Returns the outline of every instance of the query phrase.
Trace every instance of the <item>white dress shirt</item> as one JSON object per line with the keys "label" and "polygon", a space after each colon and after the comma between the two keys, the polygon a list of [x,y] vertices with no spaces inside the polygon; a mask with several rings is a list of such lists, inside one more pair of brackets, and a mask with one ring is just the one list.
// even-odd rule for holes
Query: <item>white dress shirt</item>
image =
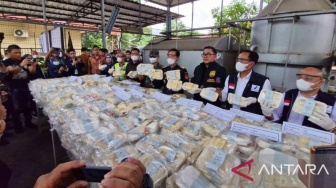
{"label": "white dress shirt", "polygon": [[[287,121],[288,122],[297,124],[302,125],[305,117],[304,115],[297,113],[292,110],[290,111],[289,117]],[[273,121],[276,121],[280,119],[283,115],[284,102],[285,92],[284,94],[279,107],[273,111],[273,115],[274,119]],[[330,116],[331,119],[335,122],[336,122],[336,103],[335,103],[332,108],[328,106],[329,109],[332,110]],[[309,98],[310,99],[315,99],[317,95],[315,95]],[[304,97],[299,91],[298,96],[299,97]],[[290,101],[293,103],[296,101]],[[330,112],[329,110],[328,114]]]}
{"label": "white dress shirt", "polygon": [[[251,77],[252,71],[249,74],[243,78],[240,78],[240,74],[239,72],[237,76],[238,78],[237,82],[235,86],[236,87],[235,91],[235,95],[240,95],[241,97],[243,93],[245,89],[245,88]],[[229,82],[229,76],[228,76],[225,81],[225,85],[223,90],[222,91],[222,99],[221,99],[223,102],[227,100],[229,85],[228,80]],[[265,89],[272,90],[271,85],[269,79],[266,79],[262,88],[263,89]],[[233,105],[232,108],[236,109],[240,109],[240,106],[236,105]]]}

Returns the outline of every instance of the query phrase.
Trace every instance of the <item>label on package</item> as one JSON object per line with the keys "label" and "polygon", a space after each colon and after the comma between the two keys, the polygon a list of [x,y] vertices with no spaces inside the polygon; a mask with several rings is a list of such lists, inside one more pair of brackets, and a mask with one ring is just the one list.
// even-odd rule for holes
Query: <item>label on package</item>
{"label": "label on package", "polygon": [[176,103],[176,104],[189,107],[194,107],[198,109],[200,109],[202,107],[203,103],[200,101],[193,100],[184,98],[181,98],[177,100]]}
{"label": "label on package", "polygon": [[158,92],[155,92],[152,96],[152,98],[154,98],[161,101],[166,102],[168,102],[171,98],[171,96]]}
{"label": "label on package", "polygon": [[206,163],[206,167],[209,169],[213,170],[217,172],[218,168],[223,164],[227,154],[226,152],[220,149],[216,149],[216,150],[211,159],[207,162]]}
{"label": "label on package", "polygon": [[166,152],[165,159],[170,163],[172,163],[176,157],[177,152],[173,149],[168,149],[167,154]]}
{"label": "label on package", "polygon": [[203,108],[203,112],[204,111],[222,120],[227,122],[231,122],[234,119],[235,115],[235,114],[227,110],[225,110],[223,109],[208,103],[207,103],[205,107]]}
{"label": "label on package", "polygon": [[118,163],[119,162],[125,158],[129,156],[129,155],[126,150],[122,147],[123,148],[120,148],[114,152],[118,159]]}
{"label": "label on package", "polygon": [[315,107],[316,101],[311,99],[307,99],[305,102],[303,107],[301,113],[302,114],[309,117],[312,115],[314,107]]}
{"label": "label on package", "polygon": [[232,122],[231,131],[234,131],[240,133],[251,135],[279,142],[283,141],[282,140],[282,133],[279,131],[277,131],[265,128],[249,125],[237,122]]}

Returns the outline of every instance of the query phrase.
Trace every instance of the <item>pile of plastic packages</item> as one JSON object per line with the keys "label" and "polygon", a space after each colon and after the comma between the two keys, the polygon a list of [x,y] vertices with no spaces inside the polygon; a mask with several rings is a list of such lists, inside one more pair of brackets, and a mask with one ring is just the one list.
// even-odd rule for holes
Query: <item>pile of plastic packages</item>
{"label": "pile of plastic packages", "polygon": [[[300,158],[309,162],[309,149],[312,141],[308,138],[283,133],[283,142],[277,142],[230,131],[231,122],[225,122],[207,113],[202,109],[177,105],[175,101],[186,96],[181,94],[173,95],[167,103],[151,97],[158,90],[139,87],[136,82],[124,81],[116,81],[95,75],[89,76],[32,81],[29,86],[34,99],[48,117],[53,129],[57,131],[63,146],[71,155],[75,159],[85,160],[90,164],[101,166],[114,166],[126,157],[134,157],[143,162],[152,178],[156,187],[167,187],[171,188],[180,187],[218,187],[243,188],[302,187],[306,187],[298,178],[297,173],[285,175],[258,173],[261,165],[271,165],[282,160],[298,162]],[[232,121],[242,122],[254,126],[260,126],[271,129],[281,130],[281,125],[270,122],[252,122],[240,117],[235,117]],[[233,173],[231,169],[250,159],[253,159],[252,168],[244,167],[239,170],[244,174],[253,177],[252,181]],[[131,97],[126,100],[119,96],[121,92],[129,93]]]}

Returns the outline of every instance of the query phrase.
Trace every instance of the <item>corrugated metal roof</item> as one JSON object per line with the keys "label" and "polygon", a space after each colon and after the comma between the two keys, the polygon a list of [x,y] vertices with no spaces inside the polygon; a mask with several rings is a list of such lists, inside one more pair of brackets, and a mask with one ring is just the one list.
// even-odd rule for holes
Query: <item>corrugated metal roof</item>
{"label": "corrugated metal roof", "polygon": [[332,10],[334,9],[331,4],[327,3],[327,0],[272,0],[258,15],[257,17],[261,17],[265,16],[274,15],[278,14],[295,12],[312,11],[328,10]]}
{"label": "corrugated metal roof", "polygon": [[[49,25],[55,23],[69,25],[75,25],[78,27],[83,27],[95,29],[99,29],[101,24],[101,9],[100,0],[46,0],[46,13]],[[130,26],[133,27],[145,27],[147,26],[165,22],[167,11],[127,0],[105,0],[105,21],[107,23],[115,5],[121,9],[114,27]],[[5,20],[9,21],[14,20],[23,20],[32,23],[39,23],[43,22],[43,17],[42,0],[0,0],[0,20]],[[172,18],[180,18],[182,15],[171,13]]]}
{"label": "corrugated metal roof", "polygon": [[150,2],[160,5],[168,7],[170,4],[170,7],[172,7],[188,3],[194,1],[198,1],[196,0],[148,0],[146,1]]}

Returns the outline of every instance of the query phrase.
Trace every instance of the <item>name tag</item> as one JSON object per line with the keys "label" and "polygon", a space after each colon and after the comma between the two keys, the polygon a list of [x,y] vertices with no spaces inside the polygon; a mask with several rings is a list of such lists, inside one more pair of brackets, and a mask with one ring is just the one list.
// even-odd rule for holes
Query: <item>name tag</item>
{"label": "name tag", "polygon": [[260,86],[256,85],[252,85],[251,90],[251,91],[255,92],[259,92],[260,90]]}

